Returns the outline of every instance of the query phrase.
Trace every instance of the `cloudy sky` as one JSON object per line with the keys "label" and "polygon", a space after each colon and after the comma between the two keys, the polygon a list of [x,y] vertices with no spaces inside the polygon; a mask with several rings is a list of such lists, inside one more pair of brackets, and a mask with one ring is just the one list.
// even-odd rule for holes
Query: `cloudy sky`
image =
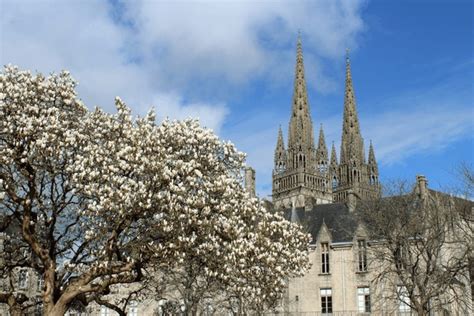
{"label": "cloudy sky", "polygon": [[278,127],[281,123],[285,136],[288,127],[294,71],[296,36],[301,30],[311,109],[316,132],[323,123],[328,147],[333,140],[339,148],[342,123],[345,48],[350,48],[354,83],[362,131],[366,143],[373,141],[382,179],[413,179],[417,173],[426,175],[432,188],[441,188],[454,184],[454,168],[461,162],[474,162],[474,4],[471,0],[341,1],[154,1],[110,0],[98,1],[0,0],[0,63],[47,73],[68,69],[79,83],[78,94],[90,108],[98,106],[114,112],[113,98],[120,95],[138,116],[154,107],[160,117],[178,118],[199,117],[202,123],[248,154],[248,164],[257,169],[257,189],[261,197],[270,194],[273,157]]}

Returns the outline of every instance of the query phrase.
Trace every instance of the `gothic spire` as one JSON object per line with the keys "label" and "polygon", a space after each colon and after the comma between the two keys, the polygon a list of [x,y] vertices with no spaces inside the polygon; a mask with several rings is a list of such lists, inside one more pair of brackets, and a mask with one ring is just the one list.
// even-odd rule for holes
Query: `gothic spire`
{"label": "gothic spire", "polygon": [[285,146],[284,143],[282,130],[280,125],[279,127],[278,134],[276,150],[285,150]]}
{"label": "gothic spire", "polygon": [[328,153],[325,141],[325,138],[323,129],[323,125],[321,123],[320,127],[318,145],[316,156],[317,164],[327,164],[328,160]]}
{"label": "gothic spire", "polygon": [[372,166],[376,166],[374,167],[377,168],[377,164],[376,160],[373,145],[371,140],[370,142],[369,151],[368,164]]}
{"label": "gothic spire", "polygon": [[275,170],[277,171],[281,171],[285,169],[286,167],[286,154],[281,125],[279,127],[277,142],[274,159],[275,166]]}
{"label": "gothic spire", "polygon": [[292,112],[290,122],[288,140],[288,147],[291,148],[314,149],[314,140],[312,122],[311,118],[306,85],[301,37],[298,35],[297,46],[297,54],[295,71],[294,88],[292,103]]}
{"label": "gothic spire", "polygon": [[337,156],[334,142],[332,142],[332,147],[331,151],[330,164],[332,166],[337,166]]}
{"label": "gothic spire", "polygon": [[350,63],[349,52],[347,49],[346,60],[346,68],[345,91],[344,103],[343,126],[341,148],[341,156],[340,163],[349,163],[349,161],[363,163],[364,157],[363,141],[361,136],[357,112],[356,105],[355,95],[353,87]]}

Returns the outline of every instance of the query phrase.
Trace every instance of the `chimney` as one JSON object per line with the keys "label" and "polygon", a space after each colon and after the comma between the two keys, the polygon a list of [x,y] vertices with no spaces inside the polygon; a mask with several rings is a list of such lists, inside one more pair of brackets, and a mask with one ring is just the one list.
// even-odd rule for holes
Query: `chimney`
{"label": "chimney", "polygon": [[417,175],[416,178],[416,191],[422,198],[426,197],[427,193],[428,193],[428,189],[427,185],[428,185],[426,177],[423,175]]}
{"label": "chimney", "polygon": [[244,176],[245,184],[245,190],[249,193],[251,197],[255,197],[256,196],[255,179],[255,171],[254,169],[250,167],[246,167],[245,170],[245,178]]}

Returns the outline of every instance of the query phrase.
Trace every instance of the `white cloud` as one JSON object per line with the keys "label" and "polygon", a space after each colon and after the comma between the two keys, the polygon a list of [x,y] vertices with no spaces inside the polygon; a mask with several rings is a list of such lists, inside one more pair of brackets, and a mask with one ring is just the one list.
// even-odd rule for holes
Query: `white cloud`
{"label": "white cloud", "polygon": [[[315,65],[317,71],[310,73],[322,83],[315,87],[321,91],[332,91],[332,81],[318,68],[319,58],[338,58],[347,46],[355,47],[356,37],[364,27],[360,14],[363,1],[323,1],[313,2],[255,1],[117,1],[111,2],[90,0],[52,1],[17,1],[1,0],[0,33],[1,37],[0,60],[2,64],[10,63],[46,73],[67,68],[79,82],[78,92],[90,107],[98,105],[112,111],[114,96],[119,95],[139,114],[144,114],[155,101],[160,101],[170,117],[201,116],[202,121],[217,130],[221,128],[229,109],[225,107],[227,93],[235,84],[242,85],[259,76],[276,80],[290,80],[281,72],[293,68],[295,35],[298,29],[302,30],[306,48],[314,54],[306,54],[309,66]],[[186,104],[182,95],[199,101]],[[210,101],[200,93],[204,91],[213,96]],[[175,102],[167,106],[163,102]]]}
{"label": "white cloud", "polygon": [[422,106],[411,108],[410,111],[392,111],[373,116],[367,118],[364,123],[369,131],[368,136],[373,140],[376,151],[376,155],[380,163],[388,165],[401,162],[412,155],[424,152],[431,152],[442,149],[459,139],[474,132],[474,126],[473,122],[474,112],[467,107],[462,107],[452,104],[430,104],[430,106]]}
{"label": "white cloud", "polygon": [[[293,78],[295,38],[298,30],[302,32],[308,83],[316,82],[315,89],[321,92],[334,92],[334,80],[323,67],[323,60],[340,59],[346,47],[357,48],[357,37],[365,27],[360,15],[365,1],[326,0],[313,2],[265,1],[117,1],[73,0],[69,1],[35,0],[16,1],[0,0],[0,64],[14,63],[21,67],[46,73],[68,69],[79,82],[78,94],[90,107],[99,106],[113,112],[113,99],[117,94],[140,116],[154,106],[159,118],[199,118],[204,125],[221,133],[227,115],[233,115],[227,97],[229,92],[257,78],[265,79],[273,84],[284,86]],[[271,178],[271,172],[276,131],[271,122],[252,125],[247,121],[237,132],[231,127],[225,136],[236,142],[240,150],[249,151],[249,162],[257,168],[259,182]],[[261,117],[270,118],[266,112]]]}
{"label": "white cloud", "polygon": [[356,37],[363,29],[364,25],[360,16],[361,1],[332,1],[302,2],[270,1],[178,1],[173,3],[157,1],[124,1],[125,13],[124,20],[133,25],[136,32],[130,33],[133,38],[132,42],[138,43],[136,52],[149,64],[158,59],[163,62],[155,65],[155,70],[166,74],[166,81],[174,83],[211,77],[223,78],[233,83],[240,83],[260,75],[270,75],[281,67],[285,63],[293,65],[294,59],[294,41],[298,29],[302,30],[306,47],[319,57],[332,58],[341,56],[347,46],[356,47]]}
{"label": "white cloud", "polygon": [[182,98],[178,95],[169,93],[167,94],[159,94],[154,96],[153,100],[153,104],[156,105],[157,115],[158,119],[163,119],[167,117],[178,119],[189,119],[187,118],[199,119],[201,124],[206,127],[212,129],[219,135],[221,124],[228,113],[228,108],[222,104],[208,104],[202,103],[184,102]]}
{"label": "white cloud", "polygon": [[[274,84],[287,87],[293,77],[295,35],[300,28],[303,36],[308,84],[323,93],[335,91],[335,80],[324,67],[327,60],[340,59],[346,47],[357,48],[357,39],[365,27],[361,15],[365,1],[234,1],[117,1],[73,0],[69,1],[35,0],[16,1],[0,0],[0,64],[13,63],[22,67],[47,73],[68,68],[80,84],[78,88],[79,94],[90,107],[98,105],[112,111],[114,96],[119,95],[141,116],[154,105],[159,117],[181,118],[199,117],[205,126],[221,132],[227,115],[233,114],[227,99],[227,92],[256,78],[265,78]],[[373,139],[377,157],[381,164],[390,164],[422,151],[442,148],[454,140],[472,131],[472,104],[453,96],[445,91],[460,91],[455,87],[440,87],[437,92],[425,95],[416,92],[416,97],[406,95],[384,103],[378,108],[407,109],[381,114],[361,115],[362,132],[368,147],[368,139]],[[250,120],[226,129],[224,136],[234,141],[242,151],[248,151],[250,164],[256,168],[259,187],[269,192],[277,127],[275,121],[284,122],[283,128],[286,133],[287,117],[275,117],[276,113],[254,113],[255,121]],[[339,150],[341,116],[318,118],[324,122],[327,145],[334,139]],[[319,122],[315,122],[315,131],[317,135]]]}

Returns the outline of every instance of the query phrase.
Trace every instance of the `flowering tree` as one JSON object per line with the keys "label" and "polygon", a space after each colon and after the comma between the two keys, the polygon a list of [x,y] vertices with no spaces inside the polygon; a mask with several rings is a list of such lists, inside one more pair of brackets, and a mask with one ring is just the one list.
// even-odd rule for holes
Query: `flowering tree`
{"label": "flowering tree", "polygon": [[[32,267],[44,278],[45,287],[42,295],[45,314],[62,315],[73,302],[80,300],[86,304],[91,300],[101,301],[112,285],[142,281],[151,275],[143,270],[151,266],[155,272],[162,268],[185,269],[199,267],[206,278],[210,278],[220,287],[239,294],[255,306],[271,306],[282,294],[285,278],[302,274],[308,265],[306,250],[308,239],[299,229],[279,216],[267,213],[258,200],[250,198],[241,185],[240,173],[244,165],[244,155],[238,152],[232,144],[220,141],[211,131],[200,127],[196,121],[166,121],[156,126],[153,112],[140,119],[133,119],[128,108],[120,99],[116,100],[117,113],[113,116],[98,109],[91,112],[77,99],[74,81],[67,72],[45,78],[13,67],[6,67],[0,78],[0,209],[3,216],[17,219],[21,224],[21,236],[39,262]],[[193,297],[193,287],[186,287],[186,297]],[[196,304],[190,304],[189,313],[196,311]]]}
{"label": "flowering tree", "polygon": [[[88,146],[80,160],[81,172],[75,173],[77,183],[88,183],[82,190],[93,197],[94,203],[89,211],[95,216],[101,213],[110,215],[117,211],[130,216],[141,216],[146,222],[141,225],[139,237],[146,243],[146,251],[152,255],[152,269],[159,274],[179,275],[181,279],[176,288],[188,312],[196,314],[201,299],[206,295],[222,295],[223,291],[231,291],[246,299],[249,306],[261,308],[274,305],[283,293],[285,279],[294,275],[301,275],[308,264],[306,255],[307,237],[299,231],[299,227],[286,221],[278,215],[268,213],[257,199],[253,199],[242,189],[240,176],[244,163],[244,155],[236,151],[232,144],[222,142],[209,130],[201,128],[197,121],[165,122],[158,126],[153,125],[153,115],[138,121],[134,129],[128,109],[117,99],[118,114],[115,118],[99,111],[95,112],[86,130],[95,131],[93,144]],[[89,229],[88,234],[104,235],[99,228]],[[103,129],[106,125],[114,126],[113,130]],[[176,279],[164,278],[172,283],[176,285]],[[107,142],[111,139],[121,139],[121,142]],[[116,222],[116,218],[109,218],[107,222]],[[99,151],[99,159],[93,158]],[[140,202],[135,205],[137,196]]]}

